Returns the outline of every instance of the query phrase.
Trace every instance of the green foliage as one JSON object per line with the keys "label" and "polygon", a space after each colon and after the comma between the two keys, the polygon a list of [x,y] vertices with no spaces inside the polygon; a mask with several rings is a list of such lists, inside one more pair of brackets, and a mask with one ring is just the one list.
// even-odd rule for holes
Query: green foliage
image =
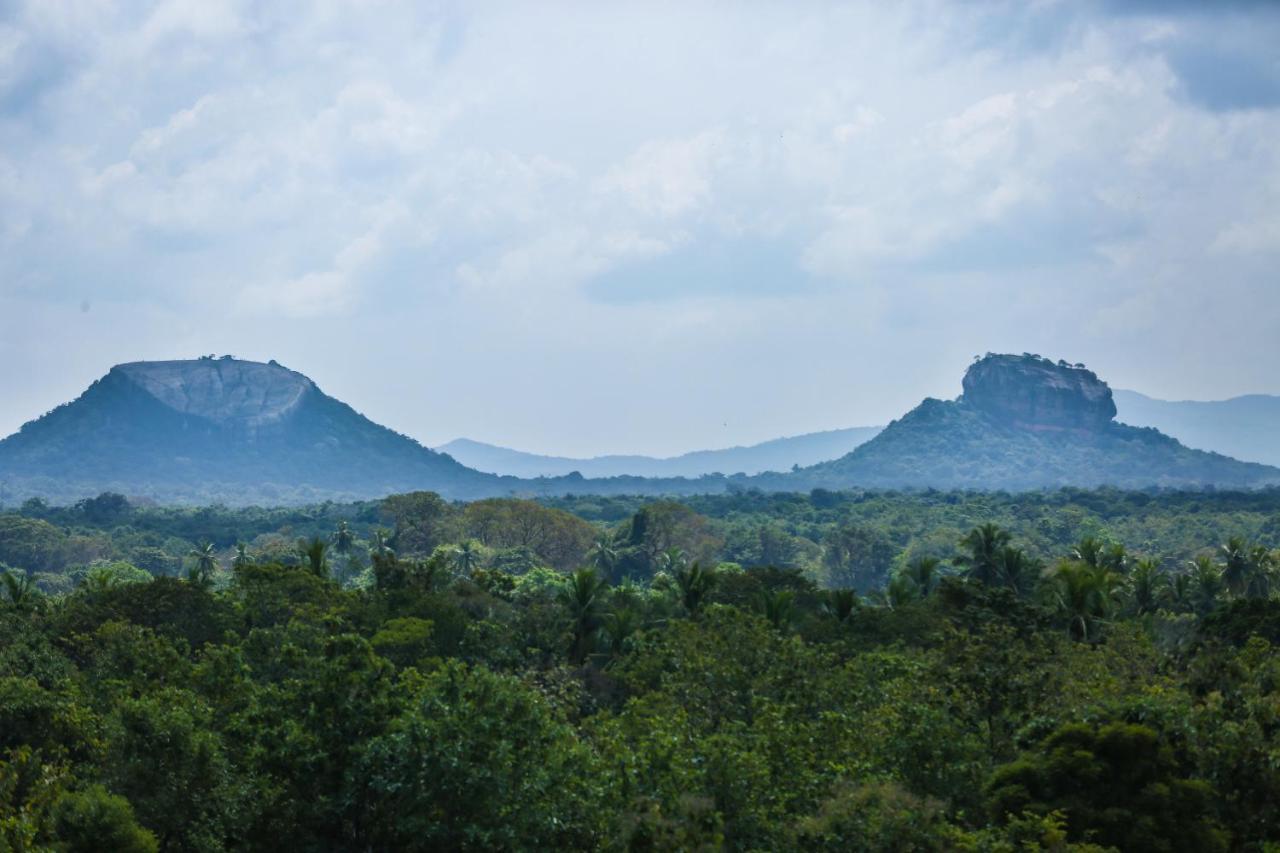
{"label": "green foliage", "polygon": [[[173,849],[464,849],[949,850],[1261,849],[1280,844],[1279,601],[1273,584],[1280,495],[1078,492],[1031,495],[817,493],[807,496],[754,493],[647,503],[631,498],[563,499],[553,512],[526,501],[498,500],[472,511],[422,493],[375,504],[317,506],[306,511],[30,506],[60,542],[47,572],[11,568],[0,585],[0,849]],[[150,549],[195,571],[153,577],[128,560]],[[371,564],[360,584],[334,575],[367,553]],[[821,589],[838,575],[863,587]],[[782,565],[753,564],[768,553]]]}
{"label": "green foliage", "polygon": [[988,784],[993,816],[998,819],[1027,812],[1044,815],[1057,810],[1066,815],[1068,835],[1072,840],[1093,842],[1128,851],[1161,850],[1190,851],[1227,850],[1227,835],[1213,816],[1214,789],[1206,781],[1189,778],[1178,763],[1171,747],[1152,728],[1134,723],[1115,722],[1096,725],[1073,723],[1060,727],[1023,758],[997,769]]}

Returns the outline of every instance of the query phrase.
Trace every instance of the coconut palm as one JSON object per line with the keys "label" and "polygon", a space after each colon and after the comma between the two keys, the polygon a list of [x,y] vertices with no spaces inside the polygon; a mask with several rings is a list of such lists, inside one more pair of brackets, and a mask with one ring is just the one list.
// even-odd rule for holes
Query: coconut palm
{"label": "coconut palm", "polygon": [[595,637],[602,624],[608,585],[593,567],[585,567],[569,575],[568,582],[558,595],[560,602],[569,613],[573,637],[570,653],[570,662],[577,664],[583,663],[593,647]]}
{"label": "coconut palm", "polygon": [[1226,588],[1232,595],[1239,596],[1246,594],[1251,578],[1252,568],[1249,548],[1241,537],[1230,537],[1227,542],[1220,547],[1221,565],[1221,576]]}
{"label": "coconut palm", "polygon": [[1139,615],[1154,612],[1157,608],[1167,585],[1167,580],[1160,568],[1159,560],[1151,558],[1143,558],[1136,561],[1127,578],[1127,592],[1130,605],[1134,613]]}
{"label": "coconut palm", "polygon": [[0,574],[0,579],[3,583],[4,592],[10,607],[20,612],[26,612],[34,608],[40,594],[34,583],[28,575],[22,572],[14,571],[7,571]]}
{"label": "coconut palm", "polygon": [[857,594],[851,589],[826,590],[821,606],[822,612],[827,616],[841,623],[848,621],[858,606]]}
{"label": "coconut palm", "polygon": [[903,575],[911,580],[917,589],[921,597],[927,597],[933,594],[941,580],[942,576],[940,569],[941,561],[935,557],[922,556],[914,559],[907,563],[903,570]]}
{"label": "coconut palm", "polygon": [[707,598],[716,581],[715,572],[703,569],[698,561],[688,566],[679,568],[674,573],[673,578],[680,592],[681,602],[689,615],[696,617],[702,610],[706,603]]}
{"label": "coconut palm", "polygon": [[688,565],[688,558],[684,551],[678,548],[673,547],[666,550],[658,555],[657,563],[660,571],[663,571],[674,576]]}
{"label": "coconut palm", "polygon": [[355,537],[345,520],[340,520],[336,528],[331,537],[333,548],[339,555],[347,556],[351,551],[355,541]]}
{"label": "coconut palm", "polygon": [[614,538],[608,532],[603,532],[597,537],[587,555],[588,563],[601,572],[603,576],[612,577],[619,561],[620,555]]}
{"label": "coconut palm", "polygon": [[642,618],[640,614],[635,608],[627,606],[617,608],[611,612],[606,614],[601,621],[601,632],[611,655],[617,657],[625,651],[628,640],[642,627]]}
{"label": "coconut palm", "polygon": [[247,545],[243,543],[237,543],[235,556],[233,557],[232,564],[233,569],[238,570],[254,564],[254,560],[247,550]]}
{"label": "coconut palm", "polygon": [[310,540],[300,540],[298,544],[298,554],[302,559],[305,566],[313,574],[318,577],[327,578],[329,574],[329,568],[327,558],[329,546],[327,542],[319,537],[314,537]]}
{"label": "coconut palm", "polygon": [[1044,566],[1039,560],[1027,555],[1022,549],[1006,545],[1000,549],[996,561],[999,583],[1023,598],[1034,589],[1044,570]]}
{"label": "coconut palm", "polygon": [[211,582],[213,574],[217,567],[217,559],[214,545],[207,541],[199,544],[188,552],[188,556],[194,560],[194,564],[188,574],[189,579],[204,585]]}
{"label": "coconut palm", "polygon": [[474,570],[480,566],[482,557],[481,546],[474,539],[469,539],[452,548],[452,560],[456,572],[463,577],[470,577]]}
{"label": "coconut palm", "polygon": [[1091,565],[1082,561],[1068,560],[1060,563],[1049,577],[1052,599],[1060,614],[1066,619],[1070,635],[1075,639],[1087,642],[1096,636],[1097,627],[1112,614],[1119,585],[1118,576],[1104,567]]}
{"label": "coconut palm", "polygon": [[903,572],[895,572],[890,578],[883,592],[877,597],[887,606],[891,608],[898,608],[919,600],[922,596],[920,589],[914,580]]}
{"label": "coconut palm", "polygon": [[781,589],[772,591],[763,591],[757,596],[756,609],[775,629],[785,632],[791,630],[796,614],[794,590]]}
{"label": "coconut palm", "polygon": [[955,563],[965,567],[965,576],[988,585],[997,585],[1002,582],[999,562],[1003,548],[1009,544],[1011,537],[1008,532],[991,523],[986,523],[974,528],[961,539],[960,544],[966,551],[955,558]]}
{"label": "coconut palm", "polygon": [[374,562],[391,560],[395,558],[395,552],[390,546],[385,531],[380,529],[374,531],[369,547],[369,553],[370,559]]}
{"label": "coconut palm", "polygon": [[1220,597],[1227,588],[1226,581],[1220,568],[1208,556],[1200,556],[1191,561],[1189,565],[1190,602],[1195,611],[1201,615],[1205,615],[1216,606]]}
{"label": "coconut palm", "polygon": [[1280,583],[1280,553],[1273,553],[1264,546],[1258,545],[1250,549],[1249,559],[1250,565],[1249,579],[1246,589],[1246,595],[1255,598],[1268,598]]}

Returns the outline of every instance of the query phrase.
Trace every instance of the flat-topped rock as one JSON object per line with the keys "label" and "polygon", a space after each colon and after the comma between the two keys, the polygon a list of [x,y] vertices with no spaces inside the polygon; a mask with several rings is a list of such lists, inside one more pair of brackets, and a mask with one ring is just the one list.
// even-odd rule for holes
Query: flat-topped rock
{"label": "flat-topped rock", "polygon": [[307,377],[274,363],[261,363],[224,357],[183,360],[136,362],[119,365],[111,370],[138,386],[171,409],[218,423],[232,423],[255,427],[279,421],[295,409],[304,396],[314,385]]}
{"label": "flat-topped rock", "polygon": [[964,376],[962,401],[989,416],[1008,424],[1036,428],[1080,429],[1093,430],[1105,428],[1114,418],[1117,412],[1109,386],[1084,366],[1052,361],[1032,354],[1015,355],[989,354],[971,365]]}

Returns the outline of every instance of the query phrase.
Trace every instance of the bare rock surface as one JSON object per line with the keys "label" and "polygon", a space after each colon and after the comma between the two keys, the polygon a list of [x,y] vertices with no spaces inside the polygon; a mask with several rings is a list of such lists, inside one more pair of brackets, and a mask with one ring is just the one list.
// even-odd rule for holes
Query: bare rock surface
{"label": "bare rock surface", "polygon": [[1034,428],[1096,430],[1105,429],[1115,417],[1117,411],[1110,387],[1084,366],[1052,361],[1035,355],[989,354],[971,365],[964,376],[962,401],[987,415],[1010,425]]}
{"label": "bare rock surface", "polygon": [[256,427],[279,422],[295,410],[306,393],[315,387],[307,377],[274,363],[263,363],[227,358],[138,362],[119,365],[113,369],[173,410],[224,424],[234,423],[249,427]]}

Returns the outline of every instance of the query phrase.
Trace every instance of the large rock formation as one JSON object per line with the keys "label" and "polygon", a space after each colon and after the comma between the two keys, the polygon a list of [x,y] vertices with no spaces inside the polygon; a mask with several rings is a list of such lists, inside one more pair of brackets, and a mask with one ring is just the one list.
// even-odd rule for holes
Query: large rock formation
{"label": "large rock formation", "polygon": [[1105,428],[1114,418],[1117,412],[1110,387],[1082,365],[1070,365],[1063,361],[1056,363],[1035,355],[1001,355],[989,354],[970,366],[964,377],[962,402],[1000,421],[1017,426],[1044,429],[1073,429],[1096,430]]}
{"label": "large rock formation", "polygon": [[116,366],[73,401],[28,424],[0,442],[0,501],[37,496],[63,503],[109,491],[174,503],[283,504],[381,497],[398,491],[431,490],[453,499],[583,492],[641,494],[715,491],[723,488],[723,480],[649,480],[630,476],[588,481],[581,474],[525,480],[479,472],[374,422],[321,391],[311,379],[277,364],[209,357],[192,360],[137,362]]}
{"label": "large rock formation", "polygon": [[963,380],[964,394],[955,401],[929,399],[884,429],[881,433],[842,458],[804,468],[792,474],[757,477],[761,488],[950,488],[1023,490],[1063,486],[1174,487],[1255,487],[1280,483],[1280,469],[1188,448],[1158,430],[1132,427],[1115,421],[1116,408],[1109,387],[1087,369],[1030,355],[989,355],[972,364]]}

